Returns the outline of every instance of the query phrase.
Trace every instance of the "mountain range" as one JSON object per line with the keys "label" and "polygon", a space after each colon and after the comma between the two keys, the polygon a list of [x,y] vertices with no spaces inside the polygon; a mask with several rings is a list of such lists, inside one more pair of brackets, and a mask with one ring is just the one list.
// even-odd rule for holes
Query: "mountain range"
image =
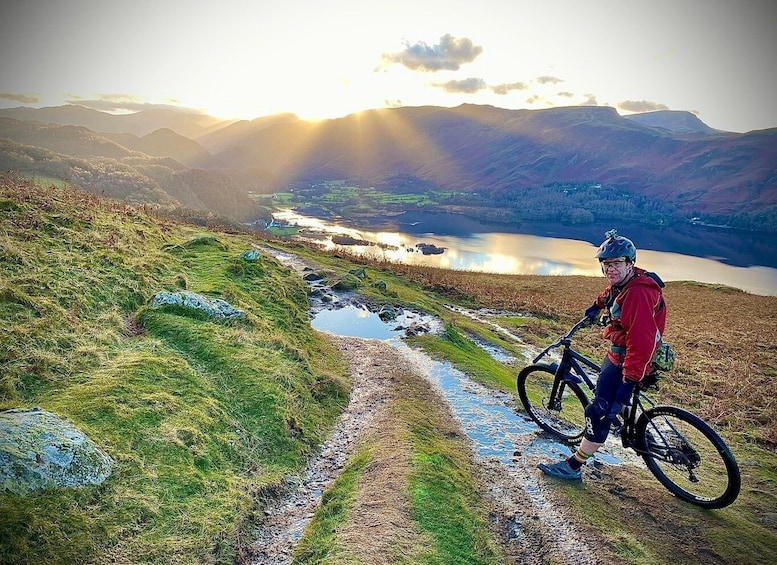
{"label": "mountain range", "polygon": [[77,106],[46,108],[14,108],[0,110],[0,162],[4,170],[61,178],[89,189],[135,200],[207,210],[246,222],[263,214],[248,193],[270,193],[298,185],[341,179],[360,185],[379,185],[385,190],[441,190],[475,194],[485,202],[500,206],[516,198],[525,206],[536,192],[538,209],[543,206],[540,187],[597,187],[597,198],[647,200],[672,211],[679,218],[699,217],[715,223],[777,232],[777,128],[738,133],[713,130],[691,113],[664,111],[622,116],[610,107],[570,107],[541,110],[510,110],[487,106],[464,105],[454,108],[426,106],[373,110],[325,121],[305,121],[290,113],[268,116],[249,121],[224,121],[194,112],[154,110],[116,116]]}

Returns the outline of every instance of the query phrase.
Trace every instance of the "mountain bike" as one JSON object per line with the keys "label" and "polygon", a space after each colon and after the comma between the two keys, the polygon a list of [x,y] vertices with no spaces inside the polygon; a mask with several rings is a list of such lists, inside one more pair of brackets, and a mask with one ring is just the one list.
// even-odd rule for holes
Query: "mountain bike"
{"label": "mountain bike", "polygon": [[[614,417],[610,432],[619,434],[623,445],[640,455],[651,472],[671,493],[683,500],[702,508],[717,509],[730,505],[739,495],[741,478],[737,463],[731,451],[722,438],[702,419],[681,407],[656,405],[645,392],[657,386],[658,376],[655,372],[645,378],[641,386],[635,387],[631,402],[620,414]],[[576,444],[582,439],[585,429],[585,409],[593,397],[600,366],[572,348],[572,338],[580,329],[592,326],[593,320],[584,317],[567,333],[543,350],[517,377],[517,391],[526,412],[541,428],[567,444]],[[561,347],[560,361],[542,360]]]}

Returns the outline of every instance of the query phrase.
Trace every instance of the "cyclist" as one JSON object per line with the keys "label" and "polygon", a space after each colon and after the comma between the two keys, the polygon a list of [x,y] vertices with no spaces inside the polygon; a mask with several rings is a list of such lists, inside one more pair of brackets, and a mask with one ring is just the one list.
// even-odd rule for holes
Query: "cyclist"
{"label": "cyclist", "polygon": [[605,326],[601,337],[612,342],[598,377],[594,399],[586,409],[586,429],[580,445],[572,456],[552,464],[541,463],[538,467],[547,475],[568,480],[579,480],[583,477],[581,467],[603,444],[617,415],[630,400],[634,388],[652,369],[652,362],[665,328],[666,310],[662,289],[665,285],[657,275],[636,267],[636,247],[630,239],[620,236],[614,228],[607,232],[605,241],[599,247],[596,257],[609,284],[586,311],[585,316],[593,323],[604,308],[606,313],[602,320]]}

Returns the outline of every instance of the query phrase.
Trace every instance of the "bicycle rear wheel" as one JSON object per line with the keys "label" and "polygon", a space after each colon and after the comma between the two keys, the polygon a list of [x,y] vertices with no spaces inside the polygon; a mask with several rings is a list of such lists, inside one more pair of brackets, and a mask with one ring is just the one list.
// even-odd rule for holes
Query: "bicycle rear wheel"
{"label": "bicycle rear wheel", "polygon": [[545,431],[568,443],[573,444],[580,441],[585,430],[585,408],[589,402],[588,398],[577,384],[563,381],[559,384],[559,389],[555,399],[550,398],[556,376],[553,368],[543,365],[530,365],[523,369],[517,377],[517,390],[524,408],[531,418]]}
{"label": "bicycle rear wheel", "polygon": [[637,441],[648,468],[663,485],[676,496],[692,504],[709,509],[722,508],[732,503],[738,496],[741,486],[740,472],[734,456],[722,438],[707,424],[697,416],[683,409],[671,406],[658,406],[647,410],[640,416],[635,428]]}

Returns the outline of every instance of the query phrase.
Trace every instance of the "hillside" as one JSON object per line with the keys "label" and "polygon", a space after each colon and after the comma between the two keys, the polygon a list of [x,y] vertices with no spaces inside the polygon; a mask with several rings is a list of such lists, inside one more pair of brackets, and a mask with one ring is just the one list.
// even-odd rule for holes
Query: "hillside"
{"label": "hillside", "polygon": [[[295,471],[327,433],[347,399],[348,379],[335,351],[307,322],[307,297],[303,282],[273,260],[243,261],[240,253],[251,248],[252,240],[166,220],[146,211],[84,193],[3,179],[0,188],[2,278],[0,282],[1,409],[43,407],[86,431],[117,463],[109,483],[81,490],[57,489],[31,497],[0,493],[0,563],[130,562],[231,563],[237,553],[242,531],[263,489],[273,488],[284,475]],[[243,319],[218,322],[174,307],[150,308],[150,299],[161,291],[191,290],[227,300],[247,313]]]}
{"label": "hillside", "polygon": [[[263,251],[255,261],[242,256],[243,251],[271,246],[315,264],[333,286],[359,291],[363,301],[414,307],[441,317],[445,333],[420,337],[411,344],[461,368],[476,382],[513,395],[515,367],[500,363],[475,344],[482,340],[521,356],[520,345],[448,307],[487,308],[527,345],[544,345],[575,321],[603,282],[584,277],[497,276],[394,265],[362,264],[317,250],[256,239],[255,235],[221,232],[160,217],[153,210],[67,188],[5,178],[0,183],[0,259],[3,275],[0,281],[0,410],[39,406],[76,424],[114,458],[115,470],[104,484],[77,489],[57,488],[29,496],[0,492],[0,563],[250,563],[262,548],[257,532],[272,514],[271,503],[300,481],[299,474],[338,421],[358,383],[372,382],[371,400],[354,424],[353,450],[339,467],[337,481],[318,495],[322,504],[297,544],[295,563],[376,562],[388,555],[414,563],[594,563],[759,564],[777,557],[776,406],[764,392],[773,376],[777,299],[686,282],[669,283],[666,292],[670,315],[667,337],[678,351],[678,366],[661,386],[660,400],[692,408],[724,435],[741,462],[743,490],[735,505],[717,512],[702,511],[678,502],[641,468],[592,465],[582,486],[540,483],[548,506],[539,511],[527,505],[526,481],[537,481],[536,460],[524,453],[506,468],[473,457],[470,444],[438,393],[387,345],[329,338],[310,327],[308,288],[300,276]],[[187,290],[222,299],[245,312],[245,317],[219,321],[180,306],[152,307],[151,300],[159,290]],[[578,343],[584,352],[600,354],[601,339],[593,331]],[[759,312],[732,322],[731,311]]]}
{"label": "hillside", "polygon": [[[128,150],[175,158],[188,167],[229,176],[238,171],[249,180],[238,185],[242,192],[267,193],[343,179],[360,186],[380,186],[390,192],[402,192],[414,185],[416,192],[445,191],[461,195],[449,210],[477,210],[496,218],[505,210],[528,219],[536,219],[547,209],[574,208],[576,213],[561,220],[583,222],[608,217],[667,222],[694,217],[710,223],[764,231],[777,231],[777,129],[738,134],[713,130],[688,112],[656,112],[622,117],[610,107],[575,107],[540,110],[508,110],[487,106],[462,105],[456,108],[410,107],[367,111],[332,120],[308,122],[289,114],[199,127],[204,117],[195,115],[166,115],[166,125],[158,115],[112,116],[98,126],[113,130],[126,123],[125,133],[102,137]],[[120,148],[71,129],[57,129],[57,140],[24,134],[19,125],[0,134],[17,142],[62,152],[62,137],[74,136],[68,155],[82,156],[90,152],[99,157]],[[0,113],[8,119],[37,119],[55,123],[73,123],[81,112],[83,123],[95,124],[94,114],[65,107],[57,109],[11,109]],[[152,121],[171,132],[133,133],[134,124]],[[572,193],[585,194],[575,202],[559,203],[559,195]],[[170,193],[176,189],[157,178],[162,189]],[[179,136],[198,130],[187,142]]]}
{"label": "hillside", "polygon": [[[0,166],[3,171],[12,171],[25,176],[34,176],[66,182],[91,192],[140,203],[157,204],[167,208],[183,208],[181,213],[188,217],[222,216],[234,222],[245,222],[268,216],[267,212],[260,209],[248,195],[249,191],[266,192],[268,184],[275,186],[272,177],[261,171],[192,168],[183,164],[208,160],[210,154],[196,143],[169,130],[158,130],[141,138],[130,134],[116,134],[100,135],[82,126],[60,126],[0,117]],[[196,215],[186,209],[200,211]]]}

